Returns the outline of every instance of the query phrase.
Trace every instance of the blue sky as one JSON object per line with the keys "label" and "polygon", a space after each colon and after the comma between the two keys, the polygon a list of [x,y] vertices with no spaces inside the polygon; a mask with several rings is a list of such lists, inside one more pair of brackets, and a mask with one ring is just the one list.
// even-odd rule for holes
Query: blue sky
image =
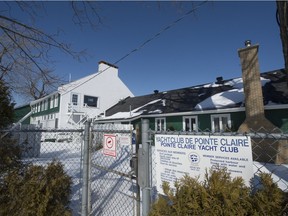
{"label": "blue sky", "polygon": [[[202,84],[215,81],[217,77],[222,75],[224,79],[241,77],[241,66],[237,50],[244,47],[244,41],[250,39],[253,44],[260,44],[259,59],[261,72],[283,68],[284,64],[278,26],[275,17],[276,5],[275,1],[257,1],[253,2],[245,1],[234,2],[226,1],[209,1],[203,5],[190,15],[175,24],[148,43],[141,49],[133,53],[117,64],[119,68],[119,76],[136,96],[150,94],[156,89],[162,91]],[[104,60],[110,63],[114,63],[172,23],[201,2],[182,2],[181,6],[172,2],[154,1],[139,2],[135,1],[98,2],[98,12],[102,19],[103,24],[99,24],[94,31],[89,26],[85,26],[81,29],[72,22],[72,13],[68,2],[51,1],[46,3],[46,12],[37,18],[36,25],[44,31],[52,34],[61,28],[61,33],[57,39],[69,43],[77,50],[86,50],[88,56],[83,62],[78,62],[69,56],[55,50],[50,54],[55,62],[52,66],[56,73],[68,79],[70,73],[74,80],[98,71],[98,61]],[[19,19],[25,18],[18,14]]]}

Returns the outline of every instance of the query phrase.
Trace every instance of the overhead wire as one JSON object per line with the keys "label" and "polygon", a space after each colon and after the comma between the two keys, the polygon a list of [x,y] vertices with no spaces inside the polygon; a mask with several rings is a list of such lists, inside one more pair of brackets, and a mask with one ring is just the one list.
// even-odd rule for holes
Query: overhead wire
{"label": "overhead wire", "polygon": [[[187,12],[179,18],[173,22],[162,29],[157,33],[153,36],[146,40],[136,48],[132,50],[123,56],[113,63],[112,64],[116,66],[117,66],[118,63],[122,61],[135,52],[139,51],[140,50],[146,45],[158,37],[163,33],[171,28],[177,24],[185,18],[190,15],[197,10],[206,3],[209,1],[207,0],[205,0],[200,3]],[[68,91],[62,94],[64,95],[70,92],[88,82],[92,79],[99,75],[107,70],[113,66],[109,66],[102,71],[100,71],[93,76],[92,76],[88,79],[78,85],[77,85]]]}

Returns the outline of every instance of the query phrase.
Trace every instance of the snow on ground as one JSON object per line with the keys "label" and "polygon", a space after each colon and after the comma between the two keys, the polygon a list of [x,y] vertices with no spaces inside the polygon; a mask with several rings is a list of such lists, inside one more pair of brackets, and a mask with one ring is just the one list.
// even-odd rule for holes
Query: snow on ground
{"label": "snow on ground", "polygon": [[91,182],[92,194],[91,198],[92,206],[92,215],[110,216],[111,215],[134,215],[136,207],[135,196],[136,182],[132,180],[129,176],[131,169],[130,165],[131,151],[131,145],[118,145],[116,157],[104,155],[102,150],[96,151],[94,152],[92,157]]}
{"label": "snow on ground", "polygon": [[81,215],[77,213],[81,211],[81,195],[82,185],[81,178],[82,180],[81,159],[81,155],[82,143],[76,142],[41,142],[40,155],[37,157],[24,160],[27,162],[32,162],[36,165],[46,165],[51,162],[55,159],[59,160],[64,166],[64,168],[67,174],[72,177],[72,190],[71,197],[70,201],[71,201],[70,207],[71,207],[73,211],[73,215]]}
{"label": "snow on ground", "polygon": [[262,163],[254,161],[253,163],[254,173],[255,173],[254,178],[254,185],[258,185],[259,183],[259,178],[257,178],[261,172],[265,173],[269,173],[272,174],[273,181],[277,184],[279,188],[286,192],[288,192],[288,164],[277,165],[269,163]]}

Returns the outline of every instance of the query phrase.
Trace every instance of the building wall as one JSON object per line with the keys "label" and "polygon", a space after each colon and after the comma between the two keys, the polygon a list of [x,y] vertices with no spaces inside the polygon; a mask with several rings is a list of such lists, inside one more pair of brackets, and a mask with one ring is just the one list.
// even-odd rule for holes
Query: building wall
{"label": "building wall", "polygon": [[42,127],[42,128],[46,128],[50,129],[55,128],[55,125],[58,120],[59,116],[60,95],[56,94],[54,94],[46,97],[41,100],[40,99],[36,101],[31,105],[34,112],[31,117],[31,121],[30,119],[31,124],[38,125]]}
{"label": "building wall", "polygon": [[265,113],[266,118],[271,121],[274,125],[280,128],[283,132],[287,133],[288,131],[288,110],[286,109],[281,109],[277,110],[266,110]]}
{"label": "building wall", "polygon": [[[266,110],[265,113],[266,118],[270,120],[275,126],[279,128],[284,132],[288,132],[288,113],[287,109],[279,109],[277,110]],[[182,131],[183,129],[183,116],[166,116],[168,117],[164,117],[166,120],[166,130],[177,131]],[[240,112],[222,113],[220,114],[230,114],[231,122],[231,130],[233,131],[237,131],[240,126],[244,121],[246,116],[245,115],[245,111],[238,111]],[[212,114],[199,114],[197,115],[198,119],[198,126],[200,131],[211,131],[212,128],[211,123],[211,115],[215,115],[216,113]],[[144,118],[149,120],[149,125],[151,129],[151,130],[155,130],[155,119],[157,118],[153,118],[149,117],[151,118]],[[134,125],[139,124],[137,125],[141,125],[141,122],[137,121],[133,123]],[[163,118],[163,117],[159,116],[159,118]],[[193,116],[197,116],[195,115],[190,115]]]}
{"label": "building wall", "polygon": [[[65,128],[70,127],[74,127],[72,123],[76,123],[79,120],[84,117],[84,113],[88,114],[90,118],[96,117],[110,107],[117,103],[120,99],[128,97],[133,95],[126,85],[122,82],[118,76],[118,70],[112,67],[101,73],[95,74],[90,76],[85,80],[81,80],[77,85],[77,82],[65,85],[58,90],[62,93],[61,94],[59,122],[59,127]],[[97,107],[90,107],[84,106],[84,95],[89,96],[98,97]],[[78,97],[79,104],[77,107],[72,105],[72,95],[77,93]],[[73,106],[74,116],[69,116],[68,108],[69,104]],[[84,81],[84,84],[80,85],[78,84]],[[83,115],[76,115],[80,113],[83,113]]]}
{"label": "building wall", "polygon": [[[15,108],[14,111],[14,117],[13,122],[16,123],[21,119],[27,114],[31,111],[30,105],[24,105],[26,106],[22,106],[18,108]],[[21,123],[24,124],[30,124],[30,118],[28,118],[26,119]]]}

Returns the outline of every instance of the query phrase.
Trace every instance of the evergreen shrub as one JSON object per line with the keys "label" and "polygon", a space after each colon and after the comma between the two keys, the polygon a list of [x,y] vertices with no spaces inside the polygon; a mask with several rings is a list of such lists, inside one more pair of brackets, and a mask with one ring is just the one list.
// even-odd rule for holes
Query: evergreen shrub
{"label": "evergreen shrub", "polygon": [[15,215],[24,216],[33,215],[42,216],[47,215],[60,216],[66,216],[71,215],[71,211],[69,208],[69,199],[71,184],[71,178],[64,172],[63,165],[59,162],[53,161],[46,167],[43,166],[29,165],[23,169],[16,169],[12,171],[2,179],[0,186],[0,215]]}
{"label": "evergreen shrub", "polygon": [[252,187],[247,187],[241,177],[232,178],[225,168],[214,168],[209,170],[205,175],[204,181],[199,181],[199,178],[194,178],[186,175],[174,183],[174,188],[172,189],[168,183],[164,182],[162,187],[165,195],[160,195],[157,201],[152,206],[149,216],[223,216],[234,216],[232,215],[242,216],[246,215],[261,216],[267,215],[272,216],[287,215],[287,199],[285,199],[285,195],[272,180],[271,175],[263,173],[260,176],[261,187],[256,188]]}
{"label": "evergreen shrub", "polygon": [[14,103],[11,103],[11,98],[10,91],[7,85],[0,79],[0,130],[5,129],[13,122],[14,107]]}
{"label": "evergreen shrub", "polygon": [[0,140],[0,177],[9,172],[16,169],[20,169],[23,165],[21,161],[21,150],[19,146],[17,145],[16,145],[15,141],[8,137],[9,138],[5,137],[1,139]]}

